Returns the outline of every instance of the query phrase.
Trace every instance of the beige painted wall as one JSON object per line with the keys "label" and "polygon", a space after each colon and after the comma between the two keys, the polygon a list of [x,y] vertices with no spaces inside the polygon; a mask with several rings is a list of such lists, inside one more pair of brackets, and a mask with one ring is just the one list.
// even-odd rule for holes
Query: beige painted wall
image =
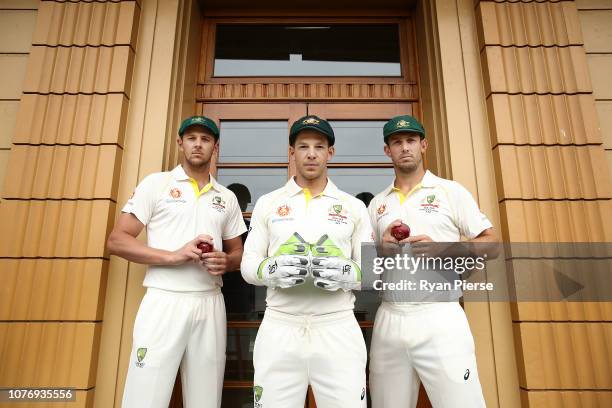
{"label": "beige painted wall", "polygon": [[[612,192],[606,155],[597,124],[596,100],[611,99],[609,75],[612,65],[602,47],[610,42],[607,31],[609,0],[515,2],[517,1],[480,1],[477,5],[477,19],[489,123],[491,131],[503,239],[510,242],[608,242],[612,236],[609,219]],[[511,306],[522,406],[532,408],[611,406],[610,379],[610,303],[546,302],[519,302]],[[591,9],[584,13],[578,7]]]}
{"label": "beige painted wall", "polygon": [[[438,170],[442,176],[458,181],[468,188],[500,234],[500,220],[490,133],[486,109],[483,78],[481,72],[475,10],[472,0],[440,0],[433,2],[420,2],[417,29],[423,102],[425,124],[436,131]],[[496,302],[467,302],[464,306],[475,341],[479,374],[488,407],[504,407],[513,408],[520,405],[518,379],[513,340],[510,307],[508,303]]]}
{"label": "beige painted wall", "polygon": [[578,0],[577,4],[579,16],[591,79],[602,139],[606,154],[610,179],[612,179],[612,78],[610,74],[612,70],[612,1]]}
{"label": "beige painted wall", "polygon": [[[201,20],[196,0],[159,0],[142,2],[130,102],[130,109],[127,120],[123,159],[119,180],[116,217],[139,181],[152,172],[162,171],[172,167],[176,161],[175,142],[175,131],[181,118],[195,113],[195,88],[200,46]],[[134,319],[145,291],[142,284],[146,267],[142,265],[128,262],[114,255],[110,261],[101,338],[94,407],[105,408],[120,407],[131,348]]]}
{"label": "beige painted wall", "polygon": [[137,1],[112,2],[0,0],[0,100],[3,104],[0,133],[6,161],[6,174],[0,176],[4,185],[2,197],[9,198],[0,205],[0,225],[12,234],[0,234],[0,270],[2,274],[0,303],[0,385],[17,387],[73,387],[77,401],[66,405],[91,408],[93,401],[108,265],[105,243],[114,216],[136,36],[132,35],[138,23],[139,7]]}
{"label": "beige painted wall", "polygon": [[16,118],[21,97],[25,73],[32,42],[32,36],[35,28],[37,11],[39,4],[38,0],[0,0],[0,132],[0,192],[3,188],[7,165],[15,129]]}

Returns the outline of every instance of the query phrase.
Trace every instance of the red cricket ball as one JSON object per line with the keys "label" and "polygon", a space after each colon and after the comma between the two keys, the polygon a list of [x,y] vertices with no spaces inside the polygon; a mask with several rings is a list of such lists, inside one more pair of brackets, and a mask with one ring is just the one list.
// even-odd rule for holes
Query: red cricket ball
{"label": "red cricket ball", "polygon": [[405,224],[403,223],[398,226],[393,227],[391,230],[391,234],[396,240],[400,241],[409,237],[410,235],[410,228]]}
{"label": "red cricket ball", "polygon": [[206,242],[202,242],[197,245],[197,248],[201,250],[203,254],[204,253],[207,253],[213,251],[213,246],[210,244]]}

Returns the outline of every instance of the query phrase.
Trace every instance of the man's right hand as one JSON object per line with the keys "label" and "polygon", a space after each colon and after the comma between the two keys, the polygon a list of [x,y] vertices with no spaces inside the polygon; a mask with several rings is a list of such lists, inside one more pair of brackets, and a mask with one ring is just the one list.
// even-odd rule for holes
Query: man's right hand
{"label": "man's right hand", "polygon": [[202,251],[196,247],[202,242],[206,242],[214,246],[212,237],[203,233],[187,243],[182,247],[177,250],[170,253],[168,259],[168,265],[180,265],[191,262],[199,263]]}
{"label": "man's right hand", "polygon": [[273,287],[287,288],[303,284],[308,273],[308,267],[309,261],[308,257],[299,255],[280,255],[264,259],[259,266],[257,275],[260,281],[269,287]]}
{"label": "man's right hand", "polygon": [[410,237],[404,239],[400,241],[395,238],[391,233],[391,231],[394,227],[399,226],[404,222],[400,219],[397,219],[390,223],[387,227],[383,233],[381,240],[383,244],[404,244],[409,242]]}
{"label": "man's right hand", "polygon": [[288,240],[279,247],[274,256],[264,259],[259,266],[257,274],[259,280],[269,287],[275,287],[286,288],[302,284],[308,275],[311,260],[308,255],[310,251],[310,245],[296,232],[290,236]]}

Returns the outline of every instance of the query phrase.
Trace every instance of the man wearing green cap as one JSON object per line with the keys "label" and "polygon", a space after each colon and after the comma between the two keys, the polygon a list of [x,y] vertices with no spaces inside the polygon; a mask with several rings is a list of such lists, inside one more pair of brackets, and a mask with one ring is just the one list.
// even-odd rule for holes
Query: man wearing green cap
{"label": "man wearing green cap", "polygon": [[[386,291],[376,316],[370,352],[370,384],[373,408],[410,408],[416,406],[419,385],[422,381],[434,408],[468,407],[472,408],[485,406],[477,371],[473,340],[465,314],[457,301],[462,292],[448,294],[448,302],[439,302],[440,297],[436,297],[406,301],[406,296]],[[413,116],[404,115],[388,120],[383,129],[385,154],[392,159],[396,178],[388,188],[374,197],[369,206],[369,214],[378,242],[399,248],[397,244],[405,244],[417,255],[432,247],[431,242],[458,242],[462,236],[473,242],[496,243],[491,222],[480,210],[470,193],[457,182],[440,178],[424,169],[423,158],[428,146],[423,126]],[[409,237],[399,241],[391,233],[392,228],[403,223],[410,228]]]}
{"label": "man wearing green cap", "polygon": [[[220,408],[225,361],[226,329],[225,305],[220,289],[223,273],[238,269],[242,253],[241,235],[246,229],[236,197],[231,191],[218,184],[210,174],[211,157],[218,150],[219,130],[213,121],[203,116],[194,116],[184,120],[179,129],[177,141],[183,162],[171,171],[151,174],[142,180],[125,206],[108,240],[109,251],[130,261],[148,265],[143,285],[148,288],[136,317],[133,333],[133,345],[123,397],[122,408],[164,408],[168,406],[179,365],[181,370],[185,408]],[[147,231],[147,245],[136,238],[146,225]]]}
{"label": "man wearing green cap", "polygon": [[327,164],[334,154],[334,133],[328,121],[311,115],[299,119],[292,125],[289,138],[291,159],[295,162],[296,174],[283,187],[261,197],[257,202],[253,212],[241,268],[244,279],[251,284],[267,287],[267,308],[254,345],[254,408],[290,408],[303,406],[308,385],[312,387],[319,408],[346,407],[366,407],[365,370],[367,356],[363,336],[353,313],[355,297],[350,290],[360,288],[361,280],[360,259],[362,242],[372,242],[372,231],[366,208],[361,201],[337,188],[327,177]]}

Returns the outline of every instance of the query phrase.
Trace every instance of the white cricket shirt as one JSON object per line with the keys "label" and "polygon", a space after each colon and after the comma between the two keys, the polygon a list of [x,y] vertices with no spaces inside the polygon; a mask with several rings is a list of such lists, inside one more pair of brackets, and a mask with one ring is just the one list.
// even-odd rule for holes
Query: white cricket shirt
{"label": "white cricket shirt", "polygon": [[[427,235],[435,242],[459,242],[462,236],[472,240],[485,230],[492,227],[491,222],[480,210],[476,202],[468,190],[456,182],[438,177],[427,170],[421,182],[405,195],[392,184],[372,199],[368,209],[374,231],[379,243],[386,228],[397,218],[410,227],[410,236]],[[384,291],[383,301],[397,304],[445,300],[457,300],[463,293],[459,289],[432,294],[422,291]],[[446,282],[432,270],[416,270],[410,278],[417,283],[423,280],[430,282]],[[385,272],[387,281],[397,282],[406,277],[404,271],[394,269]]]}
{"label": "white cricket shirt", "polygon": [[[275,253],[281,244],[285,242],[296,232],[308,243],[316,243],[322,235],[327,234],[346,257],[360,265],[362,242],[372,242],[373,234],[366,207],[362,201],[338,189],[329,179],[323,192],[312,198],[308,189],[301,189],[292,177],[283,187],[261,197],[257,202],[252,215],[249,234],[245,246],[241,269],[242,275],[247,282],[256,285],[264,285],[257,277],[257,271],[261,262]],[[293,315],[319,315],[353,309],[355,298],[350,291],[327,291],[314,286],[312,276],[304,284],[291,288],[268,288],[266,301],[268,308]]]}
{"label": "white cricket shirt", "polygon": [[377,237],[380,240],[385,229],[396,219],[400,219],[411,228],[411,236],[424,234],[430,236],[436,242],[458,242],[462,235],[469,239],[473,239],[486,229],[491,228],[492,224],[486,216],[480,210],[471,193],[457,182],[437,177],[427,169],[421,182],[414,189],[404,196],[393,184],[373,198],[368,208],[370,219]]}
{"label": "white cricket shirt", "polygon": [[[196,180],[191,179],[180,165],[171,171],[151,174],[141,181],[134,193],[121,211],[134,214],[146,227],[148,246],[169,251],[177,250],[200,234],[207,234],[213,237],[214,249],[223,250],[222,241],[234,238],[245,232],[246,228],[238,202],[233,192],[222,186],[210,175],[210,184],[199,190]],[[143,286],[175,291],[207,291],[222,286],[222,277],[209,274],[206,268],[194,263],[175,266],[150,265],[147,270]]]}

